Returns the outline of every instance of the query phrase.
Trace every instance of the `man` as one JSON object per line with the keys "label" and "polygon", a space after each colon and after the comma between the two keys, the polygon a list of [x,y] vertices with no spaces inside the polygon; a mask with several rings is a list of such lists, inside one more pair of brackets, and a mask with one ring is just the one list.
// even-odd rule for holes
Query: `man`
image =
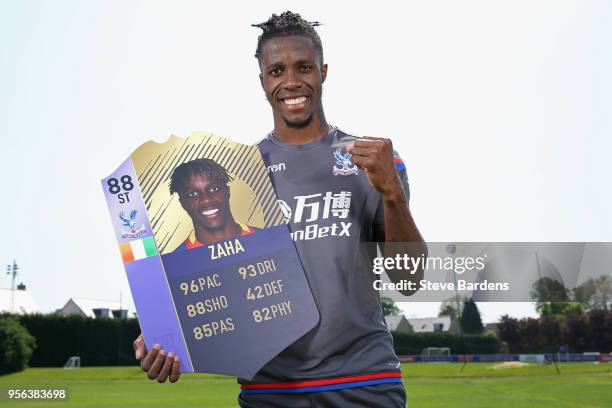
{"label": "man", "polygon": [[[328,68],[324,62],[321,41],[313,26],[294,13],[286,12],[256,26],[264,30],[258,41],[256,56],[259,60],[261,85],[272,108],[275,129],[258,145],[267,165],[285,163],[284,170],[270,173],[278,198],[282,201],[296,247],[320,312],[320,322],[316,327],[277,356],[260,371],[252,383],[241,380],[240,407],[405,407],[405,397],[398,360],[393,350],[392,338],[383,321],[379,295],[372,287],[373,274],[370,265],[360,261],[358,255],[364,241],[417,242],[421,253],[427,251],[408,209],[408,188],[405,167],[393,150],[390,140],[377,138],[356,138],[328,125],[323,110],[321,95]],[[135,343],[137,358],[143,358],[142,366],[151,378],[177,380],[170,359],[155,351],[146,355],[142,340]],[[391,274],[391,280],[399,280],[399,276]],[[420,274],[416,275],[406,278],[421,279]]]}
{"label": "man", "polygon": [[230,196],[228,183],[231,181],[231,177],[224,168],[211,159],[201,158],[177,166],[171,176],[170,189],[171,194],[177,193],[182,207],[192,219],[193,231],[185,241],[174,250],[182,251],[225,240],[238,236],[251,234],[255,231],[253,227],[237,223],[234,219],[230,209],[229,200]]}

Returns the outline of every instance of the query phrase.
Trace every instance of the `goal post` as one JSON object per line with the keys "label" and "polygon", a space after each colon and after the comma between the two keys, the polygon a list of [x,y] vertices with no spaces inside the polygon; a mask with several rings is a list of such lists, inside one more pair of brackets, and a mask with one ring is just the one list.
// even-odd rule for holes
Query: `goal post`
{"label": "goal post", "polygon": [[423,349],[421,354],[427,356],[450,356],[450,348],[448,347],[426,347],[428,348]]}
{"label": "goal post", "polygon": [[66,369],[76,369],[80,368],[81,363],[80,358],[80,356],[71,356],[65,364],[63,368]]}

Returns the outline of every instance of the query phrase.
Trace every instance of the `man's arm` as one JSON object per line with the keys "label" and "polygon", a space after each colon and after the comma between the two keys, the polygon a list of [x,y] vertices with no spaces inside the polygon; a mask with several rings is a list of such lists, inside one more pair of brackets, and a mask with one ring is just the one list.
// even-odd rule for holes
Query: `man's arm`
{"label": "man's arm", "polygon": [[[347,151],[353,155],[353,162],[365,171],[371,184],[381,195],[383,203],[384,224],[374,225],[374,237],[378,242],[393,243],[405,243],[385,245],[383,253],[385,257],[394,257],[399,254],[406,254],[410,257],[416,257],[427,256],[427,248],[409,210],[407,195],[398,176],[393,157],[393,148],[390,139],[366,137],[355,142],[347,147]],[[387,272],[391,281],[396,282],[405,279],[418,283],[423,277],[423,268],[421,267],[413,275],[406,271],[391,270]],[[400,293],[408,296],[416,292],[407,290]]]}

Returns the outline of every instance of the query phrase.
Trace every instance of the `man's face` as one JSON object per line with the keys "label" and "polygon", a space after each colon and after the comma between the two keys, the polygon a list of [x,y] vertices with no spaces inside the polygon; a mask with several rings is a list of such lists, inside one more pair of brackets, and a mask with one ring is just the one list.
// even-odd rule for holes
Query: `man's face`
{"label": "man's face", "polygon": [[275,117],[281,117],[289,127],[298,128],[307,126],[312,120],[314,115],[322,110],[321,98],[322,90],[322,84],[326,77],[327,71],[327,64],[321,65],[320,57],[317,53],[311,40],[301,36],[289,36],[270,39],[264,43],[260,65],[260,75],[261,83],[267,98],[272,107]]}
{"label": "man's face", "polygon": [[222,229],[226,226],[228,217],[230,213],[229,204],[229,190],[227,186],[219,182],[207,174],[192,175],[187,179],[182,190],[179,195],[179,199],[182,206],[192,219],[194,226],[198,225],[210,230]]}

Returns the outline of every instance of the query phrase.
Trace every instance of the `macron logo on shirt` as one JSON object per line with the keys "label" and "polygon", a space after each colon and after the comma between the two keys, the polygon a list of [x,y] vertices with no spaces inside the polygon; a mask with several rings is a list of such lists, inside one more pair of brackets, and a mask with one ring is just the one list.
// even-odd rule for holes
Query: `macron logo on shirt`
{"label": "macron logo on shirt", "polygon": [[281,163],[275,164],[274,164],[267,166],[267,169],[269,173],[273,173],[286,170],[286,166],[284,162]]}

